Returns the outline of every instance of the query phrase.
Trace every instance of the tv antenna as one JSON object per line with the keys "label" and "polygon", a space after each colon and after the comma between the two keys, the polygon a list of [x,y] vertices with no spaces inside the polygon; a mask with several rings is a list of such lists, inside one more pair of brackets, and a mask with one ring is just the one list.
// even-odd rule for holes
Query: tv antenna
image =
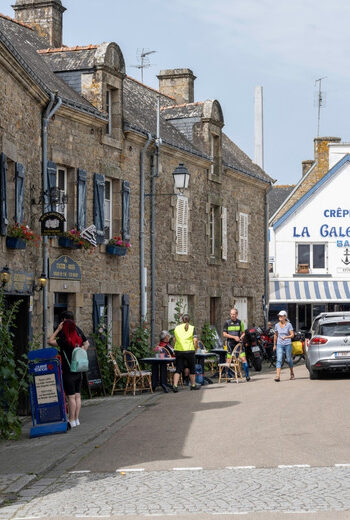
{"label": "tv antenna", "polygon": [[141,72],[141,81],[143,84],[143,70],[151,66],[150,60],[149,59],[149,55],[158,52],[154,50],[151,51],[147,49],[142,48],[142,50],[138,49],[137,52],[137,58],[140,64],[136,65],[131,65],[131,67],[138,68]]}
{"label": "tv antenna", "polygon": [[318,114],[317,133],[317,137],[319,137],[320,125],[320,113],[321,107],[324,107],[326,103],[325,94],[321,89],[322,80],[326,79],[328,77],[322,77],[316,80],[315,81],[315,87],[318,82],[319,89],[318,87],[317,99],[316,104],[317,102],[318,110]]}

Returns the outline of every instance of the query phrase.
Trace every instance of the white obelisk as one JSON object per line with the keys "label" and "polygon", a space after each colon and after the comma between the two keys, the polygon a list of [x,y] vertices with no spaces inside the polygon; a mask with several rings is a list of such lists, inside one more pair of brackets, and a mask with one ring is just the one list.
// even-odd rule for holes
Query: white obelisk
{"label": "white obelisk", "polygon": [[264,167],[264,153],[263,130],[263,86],[255,86],[255,101],[254,124],[254,162],[263,169]]}

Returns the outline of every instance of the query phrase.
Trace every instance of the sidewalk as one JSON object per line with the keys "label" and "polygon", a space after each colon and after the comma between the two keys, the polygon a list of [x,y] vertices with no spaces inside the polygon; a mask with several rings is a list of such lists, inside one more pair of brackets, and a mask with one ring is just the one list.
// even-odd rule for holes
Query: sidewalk
{"label": "sidewalk", "polygon": [[44,475],[53,474],[59,470],[66,469],[72,466],[86,454],[95,449],[123,426],[143,411],[145,406],[149,406],[163,394],[159,393],[152,394],[146,393],[141,395],[131,396],[118,395],[111,397],[97,398],[83,401],[80,417],[81,425],[63,434],[58,434],[30,439],[29,434],[32,424],[31,419],[25,419],[21,439],[17,441],[0,441],[0,504],[6,500],[10,499],[33,480]]}

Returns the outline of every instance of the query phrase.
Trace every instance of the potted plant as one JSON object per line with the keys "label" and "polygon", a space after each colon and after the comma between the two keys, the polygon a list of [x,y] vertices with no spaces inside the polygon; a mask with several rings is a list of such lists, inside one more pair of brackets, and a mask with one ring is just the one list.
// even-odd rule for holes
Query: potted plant
{"label": "potted plant", "polygon": [[7,248],[12,249],[25,249],[28,241],[29,242],[37,246],[40,241],[40,236],[34,233],[27,225],[23,224],[16,223],[13,225],[8,227],[7,232],[6,240],[6,244]]}
{"label": "potted plant", "polygon": [[131,245],[129,242],[124,240],[119,236],[120,237],[114,237],[110,239],[106,247],[106,252],[111,255],[125,256],[128,251],[130,251]]}
{"label": "potted plant", "polygon": [[92,244],[81,236],[80,231],[75,228],[70,230],[65,232],[58,238],[58,242],[59,246],[64,248],[71,249],[82,249],[89,250],[94,246]]}

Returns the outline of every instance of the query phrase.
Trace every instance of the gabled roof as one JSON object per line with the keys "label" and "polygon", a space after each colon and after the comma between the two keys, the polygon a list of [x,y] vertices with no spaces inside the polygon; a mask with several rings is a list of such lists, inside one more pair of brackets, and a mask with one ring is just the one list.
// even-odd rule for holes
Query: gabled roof
{"label": "gabled roof", "polygon": [[99,47],[96,45],[90,45],[86,46],[64,47],[53,49],[43,49],[38,51],[52,71],[56,72],[78,70],[84,70],[92,68],[94,65],[96,50]]}
{"label": "gabled roof", "polygon": [[294,214],[296,210],[302,206],[306,201],[310,199],[313,195],[319,188],[330,180],[346,163],[350,163],[350,154],[347,154],[334,166],[326,174],[304,194],[294,205],[273,224],[273,229],[275,230],[283,224],[290,216]]}
{"label": "gabled roof", "polygon": [[37,51],[43,47],[43,42],[31,28],[8,17],[0,16],[0,41],[14,57],[20,65],[32,78],[41,89],[46,93],[57,92],[62,99],[63,104],[88,113],[105,120],[108,118],[99,111],[84,98],[53,73],[41,55]]}
{"label": "gabled roof", "polygon": [[296,185],[274,185],[268,194],[269,212],[269,218],[276,213],[276,212],[281,205],[288,196],[294,189]]}

